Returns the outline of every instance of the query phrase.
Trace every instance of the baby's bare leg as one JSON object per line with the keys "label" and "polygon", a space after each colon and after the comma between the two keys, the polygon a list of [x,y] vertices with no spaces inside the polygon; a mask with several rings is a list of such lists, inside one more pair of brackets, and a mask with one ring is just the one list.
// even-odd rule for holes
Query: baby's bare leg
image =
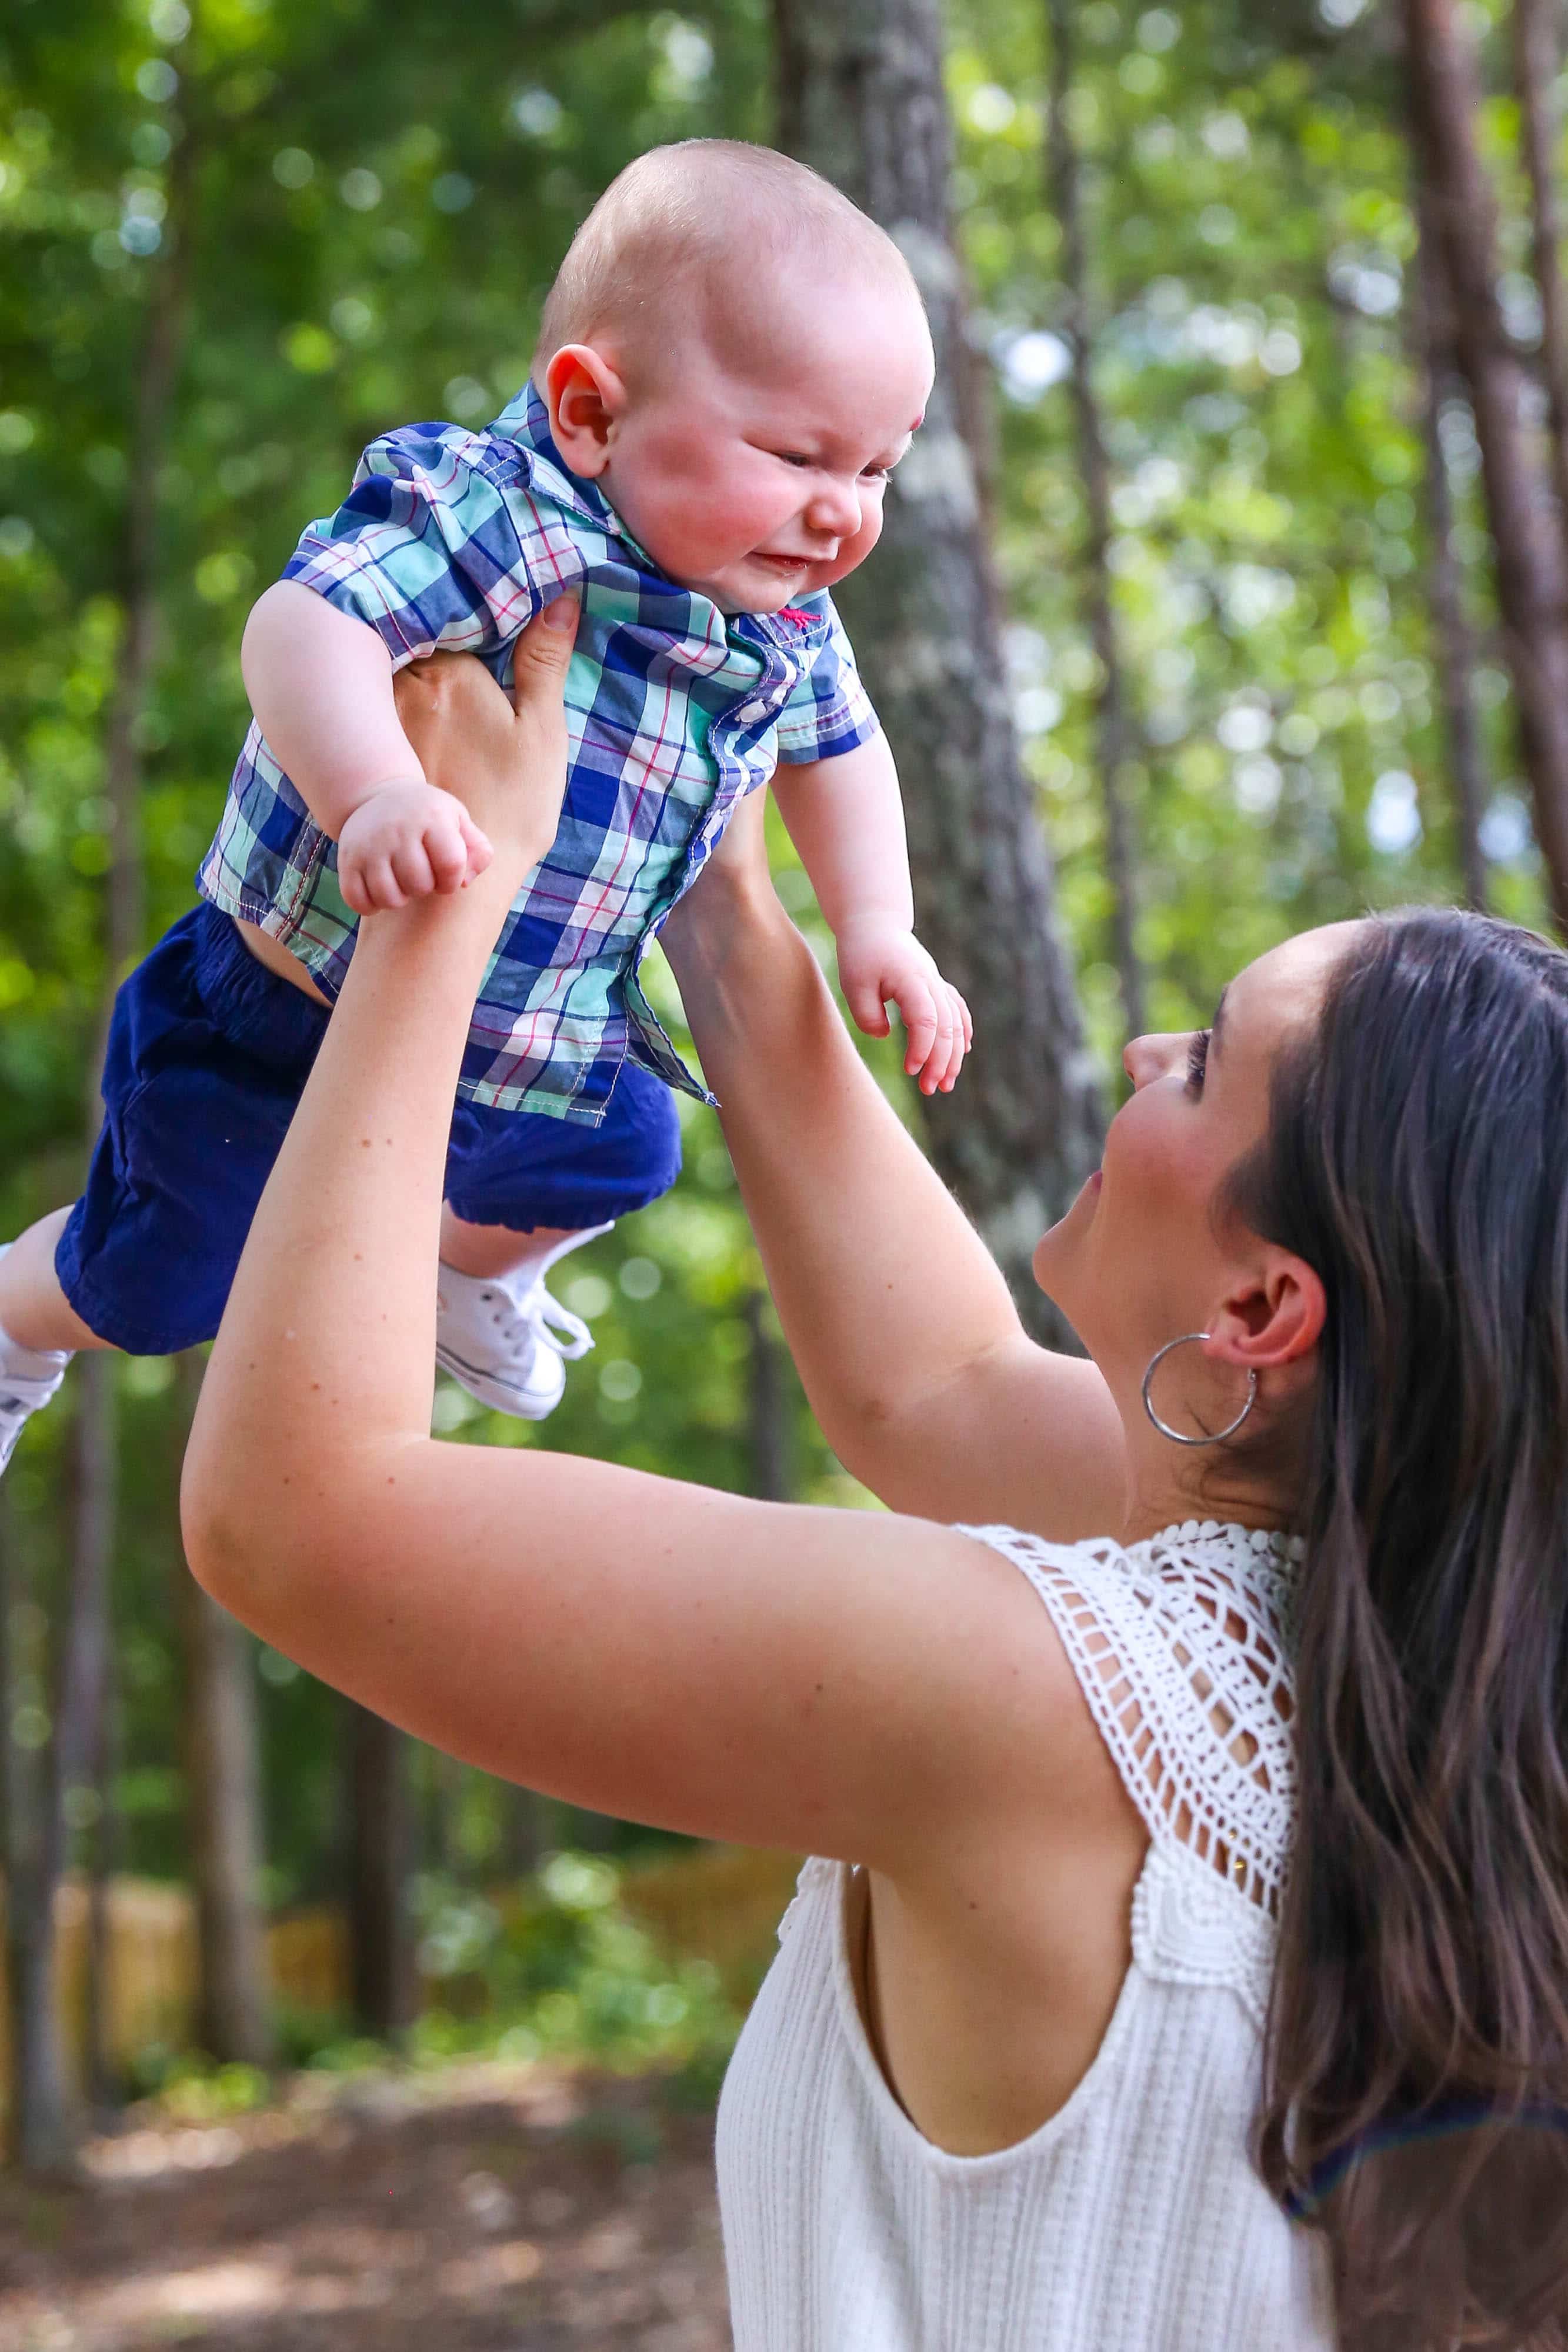
{"label": "baby's bare leg", "polygon": [[458,1219],[448,1205],[444,1208],[440,1253],[443,1263],[460,1273],[480,1280],[491,1280],[543,1262],[559,1244],[572,1237],[567,1230],[539,1227],[526,1234],[500,1225],[479,1225]]}
{"label": "baby's bare leg", "polygon": [[0,1329],[22,1349],[42,1352],[99,1349],[108,1346],[90,1330],[67,1302],[55,1270],[55,1250],[70,1212],[64,1207],[33,1224],[0,1257]]}

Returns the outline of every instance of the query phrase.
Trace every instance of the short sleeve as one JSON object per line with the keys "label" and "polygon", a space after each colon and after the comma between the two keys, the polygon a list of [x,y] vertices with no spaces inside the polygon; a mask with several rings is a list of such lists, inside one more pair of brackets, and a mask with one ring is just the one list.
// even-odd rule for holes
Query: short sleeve
{"label": "short sleeve", "polygon": [[486,653],[512,641],[546,601],[580,579],[584,562],[559,510],[533,494],[512,459],[505,460],[487,436],[427,424],[399,429],[374,443],[363,455],[351,494],[334,516],[310,525],[283,572],[375,629],[396,667],[437,649]]}
{"label": "short sleeve", "polygon": [[829,630],[811,668],[784,704],[777,725],[778,757],[785,762],[805,763],[842,754],[879,733],[879,721],[859,677],[852,646],[830,599],[824,600]]}

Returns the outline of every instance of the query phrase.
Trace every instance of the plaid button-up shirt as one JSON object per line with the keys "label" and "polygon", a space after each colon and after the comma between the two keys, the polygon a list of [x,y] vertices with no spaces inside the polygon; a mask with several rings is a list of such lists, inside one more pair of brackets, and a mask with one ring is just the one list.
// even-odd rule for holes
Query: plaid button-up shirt
{"label": "plaid button-up shirt", "polygon": [[[541,606],[564,589],[579,593],[584,609],[566,688],[571,767],[555,844],[520,890],[485,975],[469,1033],[458,1091],[477,1103],[598,1123],[627,1053],[676,1087],[703,1097],[656,1017],[639,982],[640,964],[670,908],[695,879],[742,799],[769,779],[778,760],[806,762],[845,751],[877,733],[878,724],[828,597],[773,615],[730,615],[660,574],[593,485],[569,473],[553,446],[543,404],[531,386],[484,432],[430,423],[394,431],[365,451],[345,505],[307,530],[285,572],[376,629],[396,667],[438,648],[477,652],[503,684],[510,681],[512,642]],[[205,898],[288,944],[330,998],[338,993],[358,929],[338,887],[335,849],[252,724],[235,772],[223,818],[197,879]]]}

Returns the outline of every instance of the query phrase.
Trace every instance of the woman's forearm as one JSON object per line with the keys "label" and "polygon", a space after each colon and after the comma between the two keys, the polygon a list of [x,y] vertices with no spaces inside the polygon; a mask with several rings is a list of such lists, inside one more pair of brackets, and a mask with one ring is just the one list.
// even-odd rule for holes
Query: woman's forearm
{"label": "woman's forearm", "polygon": [[909,1446],[910,1420],[976,1362],[1014,1343],[1027,1344],[996,1264],[894,1114],[856,1050],[811,951],[763,878],[714,873],[701,925],[682,930],[671,951],[706,1079],[721,1103],[722,1125],[788,1341],[823,1430],[847,1465],[898,1507],[917,1508],[921,1465]]}
{"label": "woman's forearm", "polygon": [[332,1485],[365,1453],[428,1440],[435,1345],[435,1284],[447,1138],[468,1016],[508,906],[507,882],[494,868],[454,899],[433,899],[366,921],[307,1090],[258,1210],[207,1371],[186,1466],[187,1491],[202,1496],[205,1546],[249,1555],[254,1510],[265,1507],[277,1532],[294,1512],[315,1533],[332,1508],[320,1465],[333,1463]]}

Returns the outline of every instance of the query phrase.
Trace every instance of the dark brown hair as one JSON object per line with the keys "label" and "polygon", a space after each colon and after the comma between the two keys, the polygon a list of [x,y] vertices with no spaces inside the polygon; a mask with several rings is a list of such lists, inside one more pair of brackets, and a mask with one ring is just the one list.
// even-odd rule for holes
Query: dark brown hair
{"label": "dark brown hair", "polygon": [[1300,1806],[1281,1917],[1254,2158],[1273,2194],[1330,2243],[1344,2352],[1448,2352],[1453,2346],[1568,2347],[1568,955],[1518,927],[1457,911],[1416,910],[1370,920],[1331,981],[1320,1022],[1276,1063],[1267,1139],[1233,1176],[1229,1198],[1249,1225],[1314,1266],[1329,1299],[1300,1529],[1308,1541],[1299,1602],[1295,1729]]}

